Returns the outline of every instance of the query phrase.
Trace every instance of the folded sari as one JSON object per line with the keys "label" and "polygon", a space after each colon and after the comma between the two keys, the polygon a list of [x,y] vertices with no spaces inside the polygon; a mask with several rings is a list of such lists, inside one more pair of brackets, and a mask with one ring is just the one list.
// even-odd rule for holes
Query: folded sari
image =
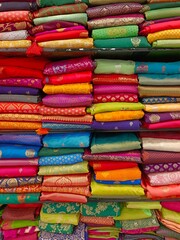
{"label": "folded sari", "polygon": [[48,95],[43,98],[43,103],[45,106],[54,107],[84,107],[89,106],[91,105],[93,100],[92,95],[88,94],[69,95],[67,94],[55,94],[57,95],[52,95],[48,96]]}
{"label": "folded sari", "polygon": [[28,31],[31,35],[35,35],[36,34],[41,33],[52,30],[62,28],[66,28],[76,26],[80,26],[80,24],[66,21],[60,21],[56,20],[58,21],[53,21],[49,22],[36,26],[35,26],[29,30]]}
{"label": "folded sari", "polygon": [[148,124],[145,123],[144,126],[145,128],[152,129],[166,129],[175,128],[179,128],[180,126],[180,120],[174,120],[172,121],[162,122],[158,123]]}
{"label": "folded sari", "polygon": [[54,6],[44,8],[40,8],[40,9],[34,12],[33,13],[34,18],[50,16],[59,15],[67,14],[80,13],[86,12],[86,11],[88,7],[85,3],[78,3],[76,4],[71,4],[59,6],[56,5]]}
{"label": "folded sari", "polygon": [[90,94],[92,91],[92,85],[88,83],[75,83],[77,84],[72,84],[56,85],[48,85],[46,84],[43,89],[43,91],[47,94]]}
{"label": "folded sari", "polygon": [[[25,77],[30,78],[38,78],[43,79],[43,75],[41,70],[37,69],[38,70],[31,68],[33,69],[29,68],[12,66],[3,66],[1,69],[0,78],[11,78],[20,77],[27,78]],[[18,60],[17,58],[16,62]]]}
{"label": "folded sari", "polygon": [[107,134],[101,133],[95,133],[92,140],[91,147],[91,154],[98,153],[113,152],[126,151],[138,149],[140,149],[140,143],[136,135],[132,133],[105,133]]}
{"label": "folded sari", "polygon": [[12,122],[0,121],[0,129],[8,130],[12,129],[10,130],[36,130],[41,128],[42,126],[43,125],[39,122]]}
{"label": "folded sari", "polygon": [[36,176],[34,177],[29,177],[13,178],[0,178],[0,187],[3,188],[12,188],[19,187],[27,185],[27,186],[37,184],[41,184],[42,182],[42,177],[40,176]]}
{"label": "folded sari", "polygon": [[180,83],[180,74],[168,75],[152,74],[139,74],[138,77],[140,86],[141,85],[164,85],[162,86],[168,85],[166,86],[175,85],[179,85]]}
{"label": "folded sari", "polygon": [[71,124],[61,123],[63,124],[59,123],[42,123],[42,128],[57,130],[76,130],[74,129],[79,130],[90,130],[91,128],[91,124]]}
{"label": "folded sari", "polygon": [[74,226],[70,224],[53,224],[45,223],[40,220],[39,223],[39,228],[41,232],[44,231],[51,233],[64,234],[72,234],[74,229],[73,228]]}
{"label": "folded sari", "polygon": [[[9,49],[14,48],[12,49],[17,48],[25,48],[25,49],[30,47],[31,45],[31,41],[29,40],[17,40],[15,41],[0,41],[0,49]],[[11,75],[12,77],[14,76],[12,75]],[[15,75],[14,77],[16,77]]]}
{"label": "folded sari", "polygon": [[144,150],[162,151],[175,152],[179,152],[179,148],[178,148],[180,141],[180,140],[172,139],[165,139],[149,138],[142,138],[142,145]]}
{"label": "folded sari", "polygon": [[97,171],[101,171],[112,170],[118,169],[133,168],[137,166],[137,163],[129,162],[125,162],[109,161],[90,161],[89,163],[92,168],[93,166],[93,170]]}
{"label": "folded sari", "polygon": [[[63,0],[60,2],[57,0],[52,0],[52,2],[50,2],[47,0],[38,0],[37,5],[38,3],[38,6],[42,8],[42,7],[53,6],[59,6],[69,4],[73,4],[77,2],[74,0]],[[88,0],[83,0],[80,2],[88,3]]]}
{"label": "folded sari", "polygon": [[171,39],[179,39],[180,37],[180,29],[173,29],[171,30],[166,30],[153,33],[148,34],[147,38],[149,42],[150,43],[151,43],[158,40]]}
{"label": "folded sari", "polygon": [[17,167],[19,166],[15,166],[11,167],[1,167],[0,170],[0,177],[28,177],[35,176],[37,175],[38,167],[36,166],[25,166]]}
{"label": "folded sari", "polygon": [[93,121],[92,125],[91,125],[93,129],[102,130],[124,130],[122,131],[129,130],[139,130],[141,125],[141,122],[138,120],[131,120],[133,121],[128,121],[112,122],[101,122]]}
{"label": "folded sari", "polygon": [[68,133],[50,134],[46,135],[43,139],[43,143],[44,147],[57,148],[59,147],[64,148],[84,148],[89,146],[90,137],[90,133],[89,132],[75,133]]}
{"label": "folded sari", "polygon": [[96,85],[105,85],[103,84],[109,85],[114,84],[118,84],[138,85],[138,75],[133,74],[129,75],[117,74],[94,74],[92,77],[93,84]]}
{"label": "folded sari", "polygon": [[68,187],[70,186],[66,187],[52,187],[42,186],[42,190],[40,191],[44,192],[49,193],[47,192],[54,193],[58,193],[73,194],[82,195],[87,197],[91,196],[91,195],[90,191],[89,186],[81,187]]}
{"label": "folded sari", "polygon": [[144,165],[142,166],[143,170],[146,174],[152,173],[169,172],[180,171],[180,163],[176,162],[178,163],[167,162],[169,163],[150,164]]}
{"label": "folded sari", "polygon": [[134,74],[135,72],[135,62],[133,61],[118,60],[104,59],[95,59],[96,65],[97,66],[95,70],[94,71],[95,74],[128,74]]}
{"label": "folded sari", "polygon": [[101,184],[97,183],[92,179],[91,185],[91,189],[92,197],[97,197],[101,196],[101,198],[109,197],[122,196],[144,196],[144,189],[139,185],[113,185]]}
{"label": "folded sari", "polygon": [[71,165],[54,166],[53,168],[50,166],[40,166],[39,169],[38,175],[67,175],[83,173],[87,173],[89,172],[88,167],[88,162],[84,162],[78,163]]}
{"label": "folded sari", "polygon": [[9,135],[5,134],[0,134],[0,144],[14,144],[31,145],[39,146],[43,145],[41,143],[41,137],[35,134],[7,134]]}
{"label": "folded sari", "polygon": [[117,181],[122,181],[133,180],[140,179],[141,177],[141,172],[138,167],[133,167],[131,168],[117,169],[105,171],[99,171],[95,170],[95,175],[97,180]]}
{"label": "folded sari", "polygon": [[95,85],[93,89],[94,90],[94,94],[103,94],[120,93],[132,93],[136,94],[138,93],[138,89],[137,86],[131,85],[118,85],[112,84],[114,85]]}
{"label": "folded sari", "polygon": [[172,2],[174,1],[167,1],[166,3],[166,0],[164,1],[159,0],[161,1],[159,1],[155,0],[154,2],[156,3],[146,4],[144,5],[142,10],[143,12],[151,10],[166,8],[179,7],[180,5],[180,3],[176,1]]}
{"label": "folded sari", "polygon": [[180,203],[178,202],[161,202],[162,207],[169,210],[174,211],[179,213],[180,211]]}
{"label": "folded sari", "polygon": [[161,19],[164,18],[179,17],[180,13],[180,7],[176,7],[172,8],[166,8],[168,9],[164,8],[155,10],[152,10],[145,12],[146,21],[147,20]]}
{"label": "folded sari", "polygon": [[8,239],[8,240],[13,238],[13,239],[15,238],[22,237],[30,235],[39,231],[38,227],[34,226],[28,226],[30,227],[19,228],[15,229],[3,230],[3,233],[4,239]]}
{"label": "folded sari", "polygon": [[128,26],[119,26],[115,27],[105,28],[96,29],[92,31],[92,36],[94,40],[101,39],[119,38],[128,37],[134,37],[138,36],[138,26],[134,25],[130,25]]}
{"label": "folded sari", "polygon": [[160,202],[156,201],[151,201],[147,202],[128,202],[126,203],[126,207],[132,209],[132,208],[141,209],[150,209],[154,210],[152,209],[157,209],[161,210],[162,206],[161,206]]}
{"label": "folded sari", "polygon": [[32,20],[32,15],[29,11],[25,11],[21,10],[23,11],[9,11],[5,12],[7,11],[0,12],[0,23],[16,22],[18,22],[24,21],[31,22]]}
{"label": "folded sari", "polygon": [[137,37],[125,37],[113,39],[109,38],[110,39],[98,39],[94,41],[94,46],[98,48],[150,48],[151,46],[147,40],[146,37],[142,37],[141,36]]}
{"label": "folded sari", "polygon": [[155,104],[159,103],[157,104],[164,103],[176,103],[180,102],[180,98],[172,97],[149,97],[145,98],[142,98],[141,101],[143,104]]}
{"label": "folded sari", "polygon": [[22,87],[6,86],[1,86],[0,90],[0,94],[11,94],[26,95],[38,95],[40,92],[40,90],[35,88],[26,87]]}
{"label": "folded sari", "polygon": [[82,216],[86,216],[103,217],[115,217],[120,215],[122,206],[121,205],[120,203],[116,202],[88,202],[88,203],[81,205],[81,207],[80,211],[82,215]]}
{"label": "folded sari", "polygon": [[56,213],[54,214],[58,213],[60,214],[73,213],[79,213],[80,211],[80,204],[76,203],[70,203],[72,204],[68,203],[44,203],[42,206],[42,211],[45,213],[53,214]]}
{"label": "folded sari", "polygon": [[161,96],[178,97],[180,97],[180,92],[178,88],[174,86],[173,87],[155,86],[138,86],[139,91],[139,95],[140,97],[144,97]]}
{"label": "folded sari", "polygon": [[64,214],[54,213],[48,214],[50,213],[44,213],[41,208],[40,216],[40,220],[46,223],[57,224],[55,223],[66,224],[78,225],[79,221],[80,214],[79,213],[69,214]]}
{"label": "folded sari", "polygon": [[43,73],[46,75],[53,75],[78,72],[88,71],[92,71],[94,67],[93,61],[88,57],[81,57],[83,58],[71,59],[58,61],[47,64],[45,68]]}
{"label": "folded sari", "polygon": [[1,167],[16,166],[38,166],[38,158],[33,158],[35,159],[0,159],[0,165]]}
{"label": "folded sari", "polygon": [[141,102],[135,103],[118,102],[116,103],[104,103],[94,104],[86,111],[92,115],[99,113],[109,112],[118,111],[136,111],[144,109],[144,105],[140,103]]}
{"label": "folded sari", "polygon": [[6,2],[2,2],[1,5],[0,10],[1,12],[8,11],[24,10],[29,10],[29,11],[31,10],[32,11],[37,9],[37,5],[36,2],[31,2],[33,1],[27,2],[17,2],[15,5],[13,1],[12,2],[10,1],[11,2],[7,1],[9,2],[4,3]]}
{"label": "folded sari", "polygon": [[13,187],[9,188],[0,188],[0,193],[39,193],[43,190],[42,189],[40,184],[36,184],[32,185],[26,185],[26,186],[11,188]]}
{"label": "folded sari", "polygon": [[164,122],[169,121],[169,122],[173,120],[179,120],[180,118],[180,113],[178,112],[171,112],[169,113],[146,113],[144,118],[145,122],[149,124],[149,123],[153,123]]}
{"label": "folded sari", "polygon": [[163,172],[153,173],[149,173],[147,174],[147,178],[151,186],[159,186],[166,185],[179,184],[180,182],[179,171],[175,170],[177,171],[171,172]]}
{"label": "folded sari", "polygon": [[109,93],[111,94],[106,95],[108,94],[99,94],[95,95],[94,93],[93,97],[93,101],[94,103],[98,103],[115,102],[136,102],[137,104],[138,100],[138,96],[137,94],[127,93],[119,93],[115,94],[113,93]]}
{"label": "folded sari", "polygon": [[[122,111],[115,111],[111,112],[99,113],[95,114],[95,120],[99,122],[109,122],[109,121],[111,122],[120,121],[135,120],[143,118],[144,114],[144,112],[142,110],[138,111],[126,111],[120,110]],[[131,124],[132,126],[132,123]]]}
{"label": "folded sari", "polygon": [[30,22],[22,21],[20,22],[11,23],[13,22],[3,23],[1,23],[0,26],[0,31],[3,32],[9,32],[17,30],[28,30],[32,28],[33,27],[31,23]]}
{"label": "folded sari", "polygon": [[83,124],[91,124],[93,119],[93,116],[92,116],[88,114],[87,115],[81,116],[46,116],[42,117],[42,121],[44,122],[57,123],[66,123]]}
{"label": "folded sari", "polygon": [[44,84],[52,84],[56,85],[78,83],[90,83],[92,78],[92,72],[90,71],[83,71],[85,72],[74,73],[64,74],[51,76],[45,77],[44,82]]}
{"label": "folded sari", "polygon": [[180,110],[180,104],[178,103],[170,103],[168,104],[163,104],[145,105],[145,111],[150,112],[179,112]]}
{"label": "folded sari", "polygon": [[[160,23],[156,23],[145,27],[140,31],[140,35],[144,35],[147,36],[148,34],[162,31],[167,30],[174,29],[178,29],[180,26],[180,20],[175,20],[173,21],[174,20]],[[170,5],[172,4],[171,2]]]}
{"label": "folded sari", "polygon": [[40,201],[44,201],[61,202],[70,202],[70,203],[72,202],[81,203],[83,204],[87,202],[87,200],[86,196],[81,195],[77,194],[69,193],[49,192],[41,192]]}
{"label": "folded sari", "polygon": [[67,187],[78,187],[88,186],[89,184],[89,174],[74,174],[76,175],[71,174],[73,175],[56,176],[44,176],[44,180],[42,184],[43,188],[44,186],[49,187],[62,187],[60,188]]}
{"label": "folded sari", "polygon": [[64,148],[48,148],[42,147],[39,152],[38,155],[40,157],[52,156],[56,156],[68,154],[80,153],[84,153],[84,150],[80,148],[68,148],[62,149]]}
{"label": "folded sari", "polygon": [[95,29],[107,27],[123,26],[132,25],[138,25],[144,22],[144,15],[142,14],[123,14],[125,15],[109,16],[101,18],[98,18],[90,20],[87,22],[89,30],[94,29]]}
{"label": "folded sari", "polygon": [[38,157],[38,152],[40,148],[39,146],[33,146],[27,145],[29,146],[23,145],[16,145],[4,144],[0,144],[0,158],[13,158],[11,159],[20,158],[31,158]]}
{"label": "folded sari", "polygon": [[180,47],[179,40],[177,39],[169,39],[167,40],[158,40],[153,42],[152,47],[157,48],[178,48]]}
{"label": "folded sari", "polygon": [[83,161],[82,156],[82,154],[78,154],[79,153],[75,154],[70,154],[59,156],[44,157],[40,157],[39,161],[39,165],[42,166],[47,166],[51,165],[49,166],[56,165],[64,165],[68,164],[66,165],[74,164],[80,162],[82,162]]}
{"label": "folded sari", "polygon": [[[79,224],[75,229],[73,233],[74,234],[69,234],[68,236],[68,240],[73,240],[77,239],[80,240],[84,240],[86,236],[86,225],[82,223],[79,223]],[[41,231],[39,238],[39,240],[58,239],[56,240],[65,240],[67,239],[67,235],[65,234],[57,234],[49,232]]]}
{"label": "folded sari", "polygon": [[172,198],[179,198],[180,196],[179,192],[180,190],[180,186],[179,184],[175,184],[162,186],[151,186],[148,182],[143,179],[142,183],[142,187],[143,187],[146,194],[147,198],[154,199]]}
{"label": "folded sari", "polygon": [[[170,237],[166,239],[166,238],[164,239],[169,240],[175,240],[179,238],[180,238],[180,233],[174,232],[176,231],[171,230],[163,225],[160,226],[160,227],[156,232],[158,235],[166,237]],[[174,238],[174,239],[172,238],[173,236]]]}
{"label": "folded sari", "polygon": [[9,113],[1,113],[0,116],[0,121],[9,121],[22,122],[26,121],[25,122],[29,121],[27,122],[40,122],[42,121],[42,117],[41,115],[33,114],[21,114],[15,113],[17,114]]}
{"label": "folded sari", "polygon": [[6,206],[3,212],[2,216],[3,220],[13,221],[14,220],[33,220],[31,221],[35,220],[36,214],[36,208],[26,208],[25,210],[21,208],[11,208],[8,206]]}
{"label": "folded sari", "polygon": [[85,107],[79,107],[63,108],[55,108],[43,106],[41,106],[39,110],[39,113],[43,115],[50,116],[55,115],[55,116],[59,115],[66,116],[82,116],[86,115]]}
{"label": "folded sari", "polygon": [[[124,3],[133,2],[130,0],[89,0],[89,3],[93,5],[102,5],[116,3]],[[134,3],[143,3],[146,1],[144,0],[134,0]]]}
{"label": "folded sari", "polygon": [[[0,97],[0,107],[5,106],[5,110],[7,110],[7,112],[15,112],[21,113],[21,110],[23,114],[26,108],[28,109],[26,110],[30,112],[28,113],[33,113],[34,110],[36,114],[37,113],[39,112],[37,111],[40,106],[40,105],[35,104],[41,102],[41,97],[39,96],[28,95],[10,94],[1,94]],[[9,106],[13,106],[12,108]]]}
{"label": "folded sari", "polygon": [[[88,8],[87,11],[86,10],[89,19],[96,18],[98,17],[99,18],[103,17],[108,16],[120,15],[130,13],[135,13],[139,12],[142,8],[142,5],[138,3],[121,3],[117,4],[114,4],[106,5],[95,7]],[[104,10],[105,7],[106,9],[106,11],[102,11]]]}
{"label": "folded sari", "polygon": [[38,220],[33,221],[29,220],[22,220],[8,221],[4,220],[2,224],[2,228],[3,230],[7,230],[18,229],[26,227],[38,227]]}
{"label": "folded sari", "polygon": [[88,225],[92,225],[92,223],[94,227],[94,225],[107,226],[112,226],[114,225],[114,221],[113,217],[102,217],[86,216],[81,216],[80,219],[80,221],[86,223]]}
{"label": "folded sari", "polygon": [[29,35],[27,30],[15,30],[17,31],[5,32],[0,33],[0,40],[3,41],[20,40],[24,40],[28,39]]}
{"label": "folded sari", "polygon": [[29,87],[42,89],[42,81],[41,79],[29,78],[9,78],[7,79],[0,79],[0,86],[14,86]]}
{"label": "folded sari", "polygon": [[44,17],[34,18],[33,22],[34,22],[35,25],[39,25],[45,23],[57,20],[73,22],[79,23],[83,25],[86,25],[87,21],[87,14],[85,13],[75,13],[71,14],[67,14],[61,15],[62,14],[57,15]]}
{"label": "folded sari", "polygon": [[5,194],[0,194],[0,200],[1,204],[11,204],[28,203],[35,203],[39,201],[40,193],[25,193],[19,194],[13,193],[7,194],[7,193]]}
{"label": "folded sari", "polygon": [[72,49],[77,48],[93,48],[93,39],[91,38],[87,38],[83,39],[81,38],[77,38],[75,39],[59,40],[58,40],[43,42],[38,43],[39,46],[43,48],[52,48],[63,49],[68,48]]}
{"label": "folded sari", "polygon": [[180,153],[178,152],[172,152],[158,151],[160,150],[154,151],[150,151],[142,150],[142,159],[145,164],[158,163],[168,163],[169,161],[169,159],[171,159],[170,161],[174,163],[178,162],[179,161]]}
{"label": "folded sari", "polygon": [[122,181],[110,181],[102,180],[98,180],[94,177],[95,182],[102,184],[118,185],[141,185],[141,179],[132,180]]}
{"label": "folded sari", "polygon": [[141,155],[139,151],[120,152],[113,152],[103,153],[91,154],[91,151],[89,149],[85,149],[84,156],[83,154],[83,159],[89,161],[97,161],[95,160],[104,161],[125,161],[136,162],[141,163]]}
{"label": "folded sari", "polygon": [[161,211],[162,218],[166,220],[174,222],[180,224],[180,213],[166,209],[167,208],[162,208]]}

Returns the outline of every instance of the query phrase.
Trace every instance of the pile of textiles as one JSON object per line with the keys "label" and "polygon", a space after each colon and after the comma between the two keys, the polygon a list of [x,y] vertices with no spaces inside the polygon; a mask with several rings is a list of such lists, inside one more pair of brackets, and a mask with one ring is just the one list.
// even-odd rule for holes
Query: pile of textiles
{"label": "pile of textiles", "polygon": [[24,58],[18,57],[20,58],[1,58],[0,61],[1,70],[0,73],[0,129],[9,130],[36,130],[41,128],[41,116],[39,113],[41,98],[43,74],[42,72],[47,61],[46,59],[41,59],[31,58],[33,59]]}
{"label": "pile of textiles", "polygon": [[95,120],[92,126],[94,129],[109,130],[139,130],[141,124],[139,120],[144,116],[143,110],[144,106],[138,102],[138,81],[137,76],[135,73],[135,62],[131,61],[118,60],[102,59],[95,59],[96,67],[94,71],[93,79],[94,87],[94,103],[87,111],[95,116]]}
{"label": "pile of textiles", "polygon": [[179,163],[180,151],[179,147],[180,141],[180,137],[178,132],[145,132],[140,134],[142,141],[142,148],[143,146],[142,155],[142,159],[144,164],[142,165],[143,175],[143,181],[142,185],[145,190],[147,197],[151,199],[180,198],[180,161]]}
{"label": "pile of textiles", "polygon": [[41,147],[41,137],[35,134],[1,134],[0,137],[0,203],[3,204],[33,203],[39,201],[40,194],[41,190],[42,177],[37,176],[38,170],[38,153]]}
{"label": "pile of textiles", "polygon": [[39,240],[49,240],[53,239],[60,240],[85,240],[86,238],[86,227],[84,223],[80,223],[80,204],[76,203],[44,203],[41,210],[39,223],[40,233]]}
{"label": "pile of textiles", "polygon": [[83,203],[87,202],[87,196],[90,196],[89,181],[89,175],[88,162],[83,160],[82,156],[84,148],[89,147],[90,141],[90,133],[86,132],[62,133],[50,134],[46,135],[43,139],[43,147],[40,152],[40,155],[45,157],[40,157],[39,164],[40,166],[38,176],[44,176],[42,191],[40,199],[42,201],[65,202],[74,202]]}
{"label": "pile of textiles", "polygon": [[38,218],[40,213],[41,205],[42,204],[23,204],[15,205],[17,204],[13,204],[5,207],[3,211],[2,216],[3,221],[1,225],[2,229],[3,236],[3,240],[29,240],[29,239],[33,240],[37,240],[38,238],[39,227],[38,226],[39,223]]}
{"label": "pile of textiles", "polygon": [[31,46],[31,38],[28,32],[29,29],[32,28],[33,15],[32,12],[33,11],[37,9],[37,5],[35,1],[29,0],[30,1],[26,0],[27,1],[1,1],[0,8],[0,48],[19,48],[26,49]]}
{"label": "pile of textiles", "polygon": [[180,93],[179,89],[180,83],[180,67],[179,69],[180,62],[147,62],[145,63],[137,63],[137,68],[141,74],[138,75],[139,79],[139,95],[142,99],[142,103],[145,104],[145,108],[144,127],[150,129],[150,130],[155,129],[159,129],[180,128]]}
{"label": "pile of textiles", "polygon": [[144,22],[144,15],[140,12],[144,6],[139,3],[136,3],[123,1],[123,2],[105,5],[95,6],[97,7],[91,7],[86,10],[89,19],[88,23],[88,27],[92,32],[92,36],[94,40],[94,46],[98,48],[138,48],[147,47],[147,48],[151,47],[147,40],[145,36],[138,36],[139,30],[138,25]]}
{"label": "pile of textiles", "polygon": [[140,154],[138,150],[141,146],[140,141],[134,133],[95,133],[93,136],[91,146],[91,152],[85,151],[83,159],[89,161],[94,170],[94,176],[92,177],[91,188],[92,197],[99,198],[97,197],[104,198],[131,197],[138,198],[144,196],[144,189],[140,186],[141,180],[141,172],[137,164],[139,162],[141,162]]}
{"label": "pile of textiles", "polygon": [[44,76],[45,74],[44,82],[45,86],[44,86],[43,90],[47,95],[43,99],[43,105],[40,109],[40,113],[43,115],[42,120],[43,124],[43,128],[54,129],[88,129],[91,127],[92,119],[93,118],[90,114],[86,114],[86,107],[91,106],[93,100],[92,95],[93,88],[91,83],[92,77],[92,73],[94,66],[93,61],[88,57],[83,57],[81,58],[63,60],[56,62],[52,62],[47,64],[44,70]]}
{"label": "pile of textiles", "polygon": [[180,46],[180,2],[175,0],[176,1],[166,1],[162,0],[164,1],[153,1],[153,3],[148,4],[144,5],[142,11],[145,15],[146,21],[140,25],[140,35],[147,36],[147,38],[150,44],[152,44],[152,47],[157,48],[179,48]]}
{"label": "pile of textiles", "polygon": [[157,211],[157,214],[159,221],[161,224],[160,228],[155,232],[160,236],[165,237],[165,239],[171,238],[176,240],[180,239],[180,202],[161,202],[162,208],[160,211]]}
{"label": "pile of textiles", "polygon": [[118,239],[120,230],[119,227],[115,227],[115,223],[114,218],[119,216],[121,213],[121,204],[118,202],[89,202],[86,204],[81,205],[81,216],[80,221],[86,224],[87,226],[88,236],[88,240],[103,239],[107,239],[114,240]]}
{"label": "pile of textiles", "polygon": [[33,13],[34,17],[33,21],[36,26],[31,29],[31,34],[33,34],[35,43],[42,49],[43,48],[93,48],[93,39],[88,37],[89,33],[86,29],[87,21],[87,17],[86,10],[88,6],[84,3],[80,1],[80,3],[73,1],[69,2],[65,1],[46,1],[41,0],[37,2],[41,8]]}

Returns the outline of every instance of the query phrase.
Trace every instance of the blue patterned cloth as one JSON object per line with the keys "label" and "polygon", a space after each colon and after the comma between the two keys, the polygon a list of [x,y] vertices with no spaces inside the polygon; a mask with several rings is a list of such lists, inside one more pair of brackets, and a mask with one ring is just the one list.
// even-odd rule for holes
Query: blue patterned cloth
{"label": "blue patterned cloth", "polygon": [[38,157],[38,153],[40,149],[40,147],[36,146],[17,145],[14,145],[0,144],[0,158],[31,158]]}
{"label": "blue patterned cloth", "polygon": [[66,165],[78,163],[83,161],[83,154],[65,154],[67,155],[55,156],[50,156],[44,157],[40,157],[39,161],[39,165],[41,166],[56,165]]}
{"label": "blue patterned cloth", "polygon": [[55,129],[61,130],[66,129],[70,130],[71,129],[76,129],[80,130],[87,129],[91,129],[91,125],[81,124],[67,124],[51,123],[42,123],[42,128]]}
{"label": "blue patterned cloth", "polygon": [[46,135],[43,139],[43,143],[44,147],[57,148],[84,148],[89,147],[90,143],[90,133],[88,132],[74,132],[72,133],[60,133],[50,134]]}
{"label": "blue patterned cloth", "polygon": [[141,101],[143,104],[150,104],[165,103],[176,103],[180,102],[180,97],[179,99],[175,97],[145,97],[147,98],[142,98]]}
{"label": "blue patterned cloth", "polygon": [[98,183],[104,184],[108,184],[123,185],[140,185],[141,183],[141,179],[134,180],[120,181],[110,181],[96,180],[96,177],[94,177],[95,181]]}
{"label": "blue patterned cloth", "polygon": [[42,146],[41,140],[41,136],[40,136],[36,134],[0,134],[0,144],[16,144],[29,145]]}

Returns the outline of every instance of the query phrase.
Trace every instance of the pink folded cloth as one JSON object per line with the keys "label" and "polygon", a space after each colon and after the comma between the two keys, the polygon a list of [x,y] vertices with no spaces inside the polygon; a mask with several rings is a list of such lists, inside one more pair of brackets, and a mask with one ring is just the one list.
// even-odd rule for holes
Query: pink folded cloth
{"label": "pink folded cloth", "polygon": [[173,202],[175,201],[171,202],[161,202],[161,205],[165,208],[171,210],[171,211],[180,212],[180,202],[179,201]]}

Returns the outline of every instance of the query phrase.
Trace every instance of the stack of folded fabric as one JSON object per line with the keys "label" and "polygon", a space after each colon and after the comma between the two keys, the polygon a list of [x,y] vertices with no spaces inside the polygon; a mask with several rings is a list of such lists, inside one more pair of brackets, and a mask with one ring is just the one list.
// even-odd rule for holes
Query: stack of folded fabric
{"label": "stack of folded fabric", "polygon": [[160,236],[164,237],[168,239],[169,238],[176,239],[180,239],[180,223],[179,219],[180,215],[180,203],[178,202],[161,202],[162,208],[162,210],[158,212],[157,211],[157,215],[161,224],[160,228],[155,232]]}
{"label": "stack of folded fabric", "polygon": [[37,5],[35,1],[30,0],[28,1],[2,1],[0,7],[0,48],[22,48],[26,49],[31,46],[31,39],[28,30],[33,27],[32,26],[33,16],[31,12],[37,9]]}
{"label": "stack of folded fabric", "polygon": [[77,240],[75,239],[81,240],[85,240],[86,231],[86,227],[84,223],[79,223],[80,217],[80,204],[76,203],[44,203],[41,210],[40,216],[39,227],[41,232],[40,233],[39,240],[48,240],[52,239],[61,240]]}
{"label": "stack of folded fabric", "polygon": [[[123,203],[123,207],[119,216],[115,217],[114,216],[115,222],[115,226],[121,229],[121,233],[126,235],[131,235],[133,239],[154,239],[149,237],[145,238],[146,234],[151,233],[152,235],[156,233],[154,232],[159,229],[159,223],[156,216],[155,211],[156,209],[160,210],[161,206],[159,202],[126,202],[128,203]],[[137,236],[135,235],[139,235],[139,238]],[[132,238],[128,238],[126,239],[130,239]]]}
{"label": "stack of folded fabric", "polygon": [[140,3],[132,3],[122,2],[118,3],[106,5],[102,5],[95,7],[91,7],[86,10],[89,19],[88,24],[89,29],[92,30],[92,35],[94,42],[95,47],[100,48],[134,48],[151,47],[146,38],[147,37],[138,36],[139,29],[138,26],[140,24],[144,21],[144,15],[139,13],[143,7]]}
{"label": "stack of folded fabric", "polygon": [[80,221],[86,224],[88,229],[88,238],[86,238],[90,240],[99,239],[109,239],[114,240],[118,239],[120,230],[119,228],[115,226],[114,218],[119,216],[121,213],[121,204],[118,202],[88,202],[88,203],[81,205],[81,216]]}
{"label": "stack of folded fabric", "polygon": [[180,142],[179,133],[171,132],[154,132],[150,133],[141,133],[143,150],[142,153],[142,159],[144,163],[142,167],[144,173],[143,182],[143,186],[145,190],[147,197],[152,199],[173,198],[178,198],[180,195],[180,165],[179,161],[180,151],[179,146]]}
{"label": "stack of folded fabric", "polygon": [[6,206],[3,212],[2,216],[3,222],[2,221],[3,239],[6,240],[29,240],[27,239],[37,240],[38,238],[38,234],[39,230],[38,225],[38,217],[40,213],[41,204],[21,204],[19,205],[10,205]]}
{"label": "stack of folded fabric", "polygon": [[155,1],[152,3],[144,5],[143,10],[141,10],[145,13],[146,21],[140,25],[140,35],[148,36],[146,37],[151,45],[152,43],[152,47],[159,48],[179,48],[180,46],[180,40],[179,42],[180,36],[180,2],[178,1],[166,1],[162,0],[164,1]]}
{"label": "stack of folded fabric", "polygon": [[82,57],[82,58],[63,60],[56,62],[52,62],[46,65],[44,72],[45,77],[44,81],[45,85],[43,90],[47,95],[43,99],[43,104],[46,105],[41,107],[40,112],[43,115],[42,120],[43,124],[43,128],[54,129],[90,129],[93,117],[89,114],[86,114],[86,110],[85,107],[91,106],[93,98],[91,93],[93,89],[91,82],[92,78],[92,71],[94,67],[93,62],[89,57]]}
{"label": "stack of folded fabric", "polygon": [[179,89],[180,81],[180,70],[179,66],[180,62],[170,62],[166,63],[162,62],[159,63],[155,62],[151,62],[147,63],[137,63],[136,70],[138,71],[139,83],[139,94],[142,99],[142,101],[145,105],[145,111],[146,111],[144,119],[144,127],[150,129],[161,129],[176,128],[180,127],[180,93]]}
{"label": "stack of folded fabric", "polygon": [[90,141],[90,133],[86,132],[81,132],[77,133],[64,133],[50,134],[46,135],[43,139],[43,146],[45,147],[47,152],[50,151],[52,155],[51,156],[41,157],[39,161],[39,175],[44,177],[42,191],[40,199],[43,201],[66,202],[76,202],[83,203],[87,202],[87,198],[90,194],[89,185],[89,175],[88,162],[83,161],[82,154],[82,150],[87,147],[89,147]]}
{"label": "stack of folded fabric", "polygon": [[[144,196],[144,189],[140,186],[141,180],[141,172],[138,166],[136,161],[141,162],[139,152],[133,150],[137,150],[141,148],[140,142],[136,135],[132,133],[96,133],[93,137],[91,145],[91,154],[85,153],[84,159],[90,160],[94,160],[89,164],[93,166],[95,173],[94,177],[92,177],[91,187],[92,197],[108,198],[125,197],[134,197],[136,198]],[[99,160],[101,160],[99,164]]]}
{"label": "stack of folded fabric", "polygon": [[34,12],[34,23],[36,26],[29,31],[34,35],[34,39],[35,43],[37,43],[40,48],[93,48],[93,39],[88,37],[89,34],[85,27],[86,27],[87,23],[87,16],[86,12],[87,6],[85,3],[74,3],[76,2],[71,0],[72,4],[68,4],[68,2],[64,1],[46,1],[40,0],[38,3],[41,8]]}
{"label": "stack of folded fabric", "polygon": [[141,110],[145,107],[140,103],[138,101],[138,84],[137,77],[134,73],[135,67],[135,63],[131,61],[116,60],[104,59],[96,59],[96,68],[94,72],[93,81],[95,85],[94,88],[94,103],[88,110],[91,114],[95,116],[95,120],[92,126],[94,129],[111,130],[139,130],[141,124],[139,120],[144,116],[144,112]]}
{"label": "stack of folded fabric", "polygon": [[44,67],[47,62],[47,60],[39,58],[39,59],[34,58],[30,59],[26,58],[2,58],[0,61],[1,68],[0,77],[0,129],[11,130],[36,130],[41,128],[41,116],[39,113],[40,104],[41,100],[41,94],[43,75],[42,71]]}
{"label": "stack of folded fabric", "polygon": [[23,203],[30,203],[39,201],[39,198],[41,190],[41,186],[42,178],[39,176],[37,176],[38,170],[38,152],[41,146],[41,140],[40,136],[33,134],[27,134],[23,135],[21,134],[17,135],[13,134],[4,135],[0,135],[0,197],[0,204]]}

